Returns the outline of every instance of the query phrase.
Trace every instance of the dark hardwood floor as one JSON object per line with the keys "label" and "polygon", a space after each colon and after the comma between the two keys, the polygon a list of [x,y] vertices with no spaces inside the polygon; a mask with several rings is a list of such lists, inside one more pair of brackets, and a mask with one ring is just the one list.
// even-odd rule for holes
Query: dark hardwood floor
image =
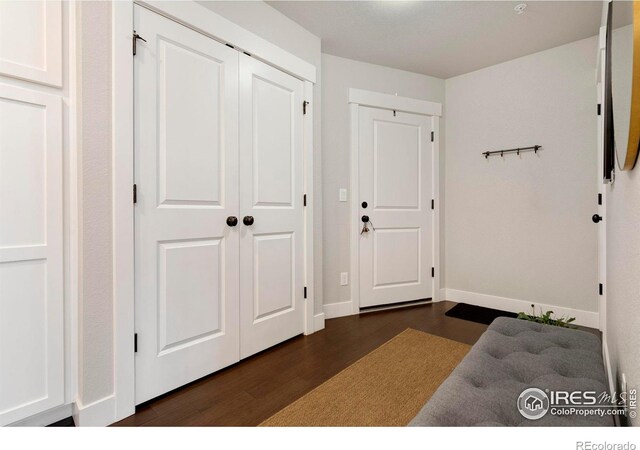
{"label": "dark hardwood floor", "polygon": [[486,325],[449,317],[443,314],[456,303],[445,301],[437,303],[328,320],[325,329],[308,336],[299,336],[251,357],[225,369],[143,404],[138,406],[135,414],[115,424],[115,426],[255,426],[333,376],[405,329],[412,328],[468,344],[474,344],[487,327]]}
{"label": "dark hardwood floor", "polygon": [[455,303],[449,301],[426,305],[364,314],[328,320],[325,329],[308,336],[299,336],[258,354],[220,371],[137,407],[136,414],[118,422],[114,426],[255,426],[407,328],[412,328],[472,345],[487,327],[481,324],[448,317],[443,314]]}

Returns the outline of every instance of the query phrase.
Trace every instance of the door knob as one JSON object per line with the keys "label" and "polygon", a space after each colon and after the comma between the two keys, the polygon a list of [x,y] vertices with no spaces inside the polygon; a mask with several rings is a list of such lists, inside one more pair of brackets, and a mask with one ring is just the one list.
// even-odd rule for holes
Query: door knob
{"label": "door knob", "polygon": [[243,219],[243,221],[244,225],[249,226],[253,225],[254,221],[254,217],[252,216],[245,216]]}
{"label": "door knob", "polygon": [[595,214],[592,217],[592,221],[595,223],[599,223],[602,219],[601,215]]}
{"label": "door knob", "polygon": [[235,227],[238,223],[238,220],[236,216],[228,216],[226,220],[226,224],[231,227]]}
{"label": "door knob", "polygon": [[361,218],[362,222],[365,223],[369,222],[369,216],[365,215],[364,214]]}

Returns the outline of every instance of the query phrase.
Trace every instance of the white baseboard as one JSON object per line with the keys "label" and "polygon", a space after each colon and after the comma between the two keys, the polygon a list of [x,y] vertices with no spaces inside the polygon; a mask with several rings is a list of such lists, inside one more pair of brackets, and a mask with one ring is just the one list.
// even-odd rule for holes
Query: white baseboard
{"label": "white baseboard", "polygon": [[100,427],[110,425],[116,421],[116,407],[115,396],[114,394],[87,405],[82,405],[79,401],[76,405],[74,413],[74,421],[77,426]]}
{"label": "white baseboard", "polygon": [[603,359],[607,376],[610,393],[616,392],[616,380],[614,379],[613,372],[611,364],[610,355],[608,347],[608,342],[607,338],[605,334],[603,334],[602,341],[602,345]]}
{"label": "white baseboard", "polygon": [[8,426],[17,427],[41,427],[50,425],[54,423],[72,416],[73,414],[73,408],[72,404],[66,404],[51,409],[11,424]]}
{"label": "white baseboard", "polygon": [[535,306],[536,313],[541,309],[544,311],[553,310],[556,317],[576,317],[575,324],[592,328],[599,329],[599,314],[596,312],[586,311],[522,300],[503,297],[445,288],[441,290],[441,299],[464,303],[507,311],[516,313],[521,312],[530,312],[532,302]]}
{"label": "white baseboard", "polygon": [[323,311],[322,313],[316,314],[314,316],[314,331],[316,332],[321,330],[325,328],[325,315]]}
{"label": "white baseboard", "polygon": [[[614,376],[611,364],[610,355],[608,347],[608,342],[607,338],[606,333],[602,333],[602,346],[603,360],[605,367],[606,374],[608,382],[609,394],[613,396],[616,391],[617,382]],[[620,417],[614,415],[614,421],[616,426],[621,426]]]}
{"label": "white baseboard", "polygon": [[353,314],[353,303],[351,300],[346,302],[335,303],[325,304],[323,307],[326,320],[339,317],[348,316]]}

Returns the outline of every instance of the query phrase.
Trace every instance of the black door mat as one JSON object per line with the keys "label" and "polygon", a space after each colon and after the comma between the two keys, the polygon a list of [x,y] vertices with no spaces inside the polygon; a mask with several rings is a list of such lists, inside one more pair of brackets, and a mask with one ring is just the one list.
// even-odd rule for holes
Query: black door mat
{"label": "black door mat", "polygon": [[74,421],[72,417],[68,417],[68,418],[63,419],[52,424],[48,425],[48,427],[75,427],[75,425]]}
{"label": "black door mat", "polygon": [[515,313],[478,306],[462,303],[458,303],[447,311],[445,314],[447,316],[461,319],[484,324],[489,325],[498,317],[507,317],[516,318],[517,314]]}

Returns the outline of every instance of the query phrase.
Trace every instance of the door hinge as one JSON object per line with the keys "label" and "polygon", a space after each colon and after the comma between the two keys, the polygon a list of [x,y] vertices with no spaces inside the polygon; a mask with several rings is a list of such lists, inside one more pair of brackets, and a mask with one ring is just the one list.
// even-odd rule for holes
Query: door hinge
{"label": "door hinge", "polygon": [[303,206],[305,206],[306,208],[307,204],[307,196],[305,193],[303,196]]}
{"label": "door hinge", "polygon": [[597,105],[597,115],[600,116],[601,114],[601,105],[599,102]]}
{"label": "door hinge", "polygon": [[601,282],[599,285],[599,295],[601,295],[602,297],[603,293],[603,285]]}
{"label": "door hinge", "polygon": [[434,142],[434,133],[432,130],[431,135],[431,142]]}
{"label": "door hinge", "polygon": [[431,270],[431,275],[433,279],[435,276],[435,267],[432,267]]}
{"label": "door hinge", "polygon": [[136,204],[137,202],[137,186],[135,183],[133,186],[133,203]]}
{"label": "door hinge", "polygon": [[132,52],[134,56],[137,54],[137,41],[138,39],[143,41],[144,42],[148,42],[143,38],[134,30],[133,34],[132,43]]}
{"label": "door hinge", "polygon": [[303,101],[303,114],[306,115],[307,111],[307,105],[309,105],[309,102],[307,101]]}
{"label": "door hinge", "polygon": [[431,209],[434,210],[435,208],[435,201],[433,198],[431,201]]}
{"label": "door hinge", "polygon": [[138,335],[136,332],[134,335],[134,353],[137,353],[138,349]]}
{"label": "door hinge", "polygon": [[598,205],[602,205],[602,194],[600,193],[598,193]]}
{"label": "door hinge", "polygon": [[307,288],[305,285],[304,290],[304,297],[306,300],[307,296]]}

